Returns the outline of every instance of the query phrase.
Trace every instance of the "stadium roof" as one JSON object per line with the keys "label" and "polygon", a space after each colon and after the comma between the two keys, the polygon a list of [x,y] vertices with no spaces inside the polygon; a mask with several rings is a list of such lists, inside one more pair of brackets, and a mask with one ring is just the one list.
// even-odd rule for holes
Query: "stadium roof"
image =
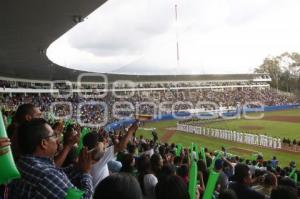
{"label": "stadium roof", "polygon": [[[46,50],[50,44],[74,26],[84,18],[104,3],[107,0],[92,0],[88,1],[82,0],[53,0],[49,1],[31,0],[18,1],[10,0],[2,0],[0,3],[0,62],[0,76],[5,77],[41,80],[68,80],[75,81],[80,73],[85,72],[66,68],[53,63],[46,57]],[[107,74],[109,81],[121,80],[146,81],[171,81],[176,79],[177,81],[196,80],[230,80],[251,79],[255,76],[252,74],[221,75],[168,75],[160,76],[152,75],[148,76],[136,75],[125,75]],[[93,81],[92,76],[88,81]]]}
{"label": "stadium roof", "polygon": [[81,0],[52,0],[48,1],[32,0],[19,1],[11,0],[2,0],[0,4],[0,69],[1,67],[0,75],[8,77],[32,79],[41,79],[45,80],[58,79],[69,79],[73,74],[72,70],[61,67],[49,61],[46,55],[46,50],[50,44],[71,28],[76,25],[76,17],[85,17],[104,3],[107,0],[93,0],[89,1]]}

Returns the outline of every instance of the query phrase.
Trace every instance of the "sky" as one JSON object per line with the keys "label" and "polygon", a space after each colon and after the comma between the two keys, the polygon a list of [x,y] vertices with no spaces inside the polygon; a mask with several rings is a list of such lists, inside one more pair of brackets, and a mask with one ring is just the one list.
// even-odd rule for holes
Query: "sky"
{"label": "sky", "polygon": [[[95,72],[130,74],[157,75],[174,74],[219,74],[252,73],[254,68],[262,64],[264,58],[279,55],[285,52],[300,52],[300,11],[300,0],[294,0],[125,0],[109,0],[84,20],[52,43],[47,50],[47,57],[56,64],[70,68]],[[179,59],[177,59],[176,42],[179,46]],[[177,5],[177,21],[175,15],[175,5]]]}

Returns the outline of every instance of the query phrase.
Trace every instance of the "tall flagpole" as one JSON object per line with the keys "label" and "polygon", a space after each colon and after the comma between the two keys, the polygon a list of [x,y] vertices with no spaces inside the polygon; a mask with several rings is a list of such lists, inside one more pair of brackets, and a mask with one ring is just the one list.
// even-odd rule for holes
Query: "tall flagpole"
{"label": "tall flagpole", "polygon": [[177,61],[177,69],[179,66],[179,62],[180,58],[179,51],[179,47],[178,32],[178,14],[177,9],[178,5],[176,3],[175,5],[175,15],[176,31],[176,45]]}

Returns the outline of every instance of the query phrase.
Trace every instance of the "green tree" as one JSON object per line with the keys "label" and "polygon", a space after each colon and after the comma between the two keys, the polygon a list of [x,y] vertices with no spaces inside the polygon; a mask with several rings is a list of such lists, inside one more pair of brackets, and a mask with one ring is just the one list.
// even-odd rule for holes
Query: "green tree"
{"label": "green tree", "polygon": [[256,68],[254,72],[257,73],[268,73],[270,76],[272,80],[271,83],[271,87],[276,88],[278,88],[279,84],[279,79],[281,75],[282,72],[279,64],[279,60],[278,59],[273,57],[269,57],[264,59],[263,64]]}
{"label": "green tree", "polygon": [[268,73],[272,79],[271,83],[271,87],[279,89],[284,91],[296,93],[294,94],[300,94],[300,54],[295,52],[291,53],[286,52],[276,57],[268,57],[264,59],[263,63],[254,70],[255,73]]}

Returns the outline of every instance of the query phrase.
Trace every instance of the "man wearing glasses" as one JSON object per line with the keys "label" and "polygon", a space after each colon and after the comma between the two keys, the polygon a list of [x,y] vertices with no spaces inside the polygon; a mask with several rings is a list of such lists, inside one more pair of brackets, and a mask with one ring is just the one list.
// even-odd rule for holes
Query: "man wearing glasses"
{"label": "man wearing glasses", "polygon": [[56,134],[48,123],[43,119],[33,119],[30,121],[26,122],[20,126],[18,131],[19,145],[21,153],[18,163],[18,168],[21,174],[22,178],[12,182],[9,186],[9,198],[15,199],[18,198],[26,199],[37,198],[43,198],[52,199],[65,198],[68,189],[74,187],[71,181],[76,177],[76,178],[80,183],[78,188],[84,191],[85,193],[83,198],[91,198],[93,193],[92,184],[92,178],[89,173],[91,168],[91,158],[85,147],[80,155],[78,164],[76,167],[68,167],[66,170],[56,167],[53,160],[54,156],[57,152],[59,140]]}

